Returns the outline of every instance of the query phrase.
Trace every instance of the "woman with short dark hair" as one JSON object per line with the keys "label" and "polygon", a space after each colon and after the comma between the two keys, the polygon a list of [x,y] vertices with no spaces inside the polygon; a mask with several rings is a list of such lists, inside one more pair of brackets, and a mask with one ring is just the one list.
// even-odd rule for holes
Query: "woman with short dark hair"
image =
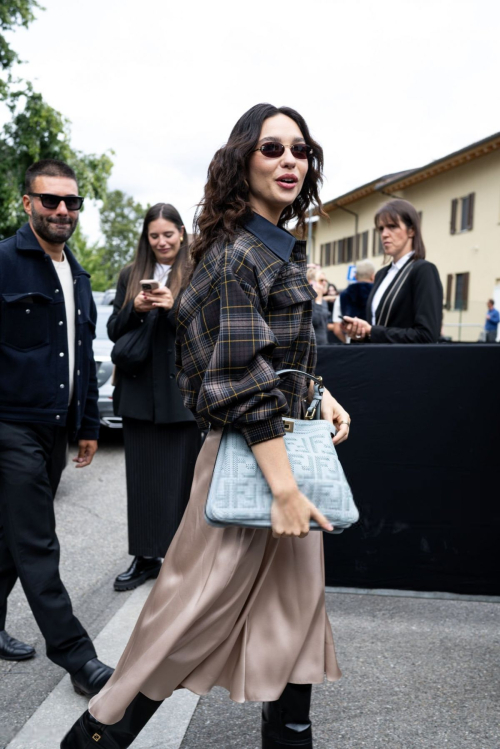
{"label": "woman with short dark hair", "polygon": [[367,320],[345,316],[342,328],[347,335],[358,341],[370,341],[374,343],[437,343],[441,328],[443,297],[443,289],[436,266],[425,259],[426,253],[420,227],[420,219],[414,206],[406,200],[394,199],[382,206],[375,215],[375,226],[380,235],[386,257],[392,258],[392,262],[377,273],[367,304]]}
{"label": "woman with short dark hair", "polygon": [[[311,202],[321,205],[318,194],[323,160],[321,148],[311,137],[304,119],[292,109],[263,104],[253,107],[236,124],[226,145],[216,153],[210,166],[192,254],[196,263],[194,275],[179,304],[177,335],[178,380],[186,405],[192,410],[201,428],[211,427],[198,458],[191,496],[184,518],[134,632],[112,678],[65,739],[62,749],[75,749],[95,733],[102,747],[127,747],[162,701],[181,685],[201,695],[217,684],[226,688],[234,701],[263,701],[262,738],[264,749],[283,747],[313,747],[309,711],[311,684],[339,678],[330,625],[325,608],[322,533],[309,533],[309,522],[313,517],[323,529],[332,530],[327,520],[297,487],[285,449],[283,415],[301,418],[308,393],[305,377],[292,373],[280,379],[275,373],[286,366],[313,375],[316,355],[311,319],[314,293],[307,281],[305,244],[283,229],[287,221],[295,218],[301,231]],[[226,423],[240,429],[273,493],[272,530],[209,527],[204,520],[204,506],[222,433]],[[320,413],[337,426],[336,444],[348,438],[349,415],[327,392]]]}
{"label": "woman with short dark hair", "polygon": [[[108,321],[108,335],[115,343],[140,327],[147,342],[147,355],[141,366],[130,369],[126,361],[116,365],[114,399],[115,413],[123,418],[127,490],[129,553],[134,557],[129,568],[115,578],[114,587],[117,591],[130,590],[157,576],[164,556],[176,532],[188,501],[195,464],[200,446],[200,434],[192,414],[184,405],[176,383],[175,348],[175,315],[172,310],[176,297],[187,283],[190,270],[188,240],[181,217],[173,205],[158,202],[146,214],[135,258],[120,274],[113,312]],[[141,280],[151,280],[159,287],[145,292],[141,286]]]}

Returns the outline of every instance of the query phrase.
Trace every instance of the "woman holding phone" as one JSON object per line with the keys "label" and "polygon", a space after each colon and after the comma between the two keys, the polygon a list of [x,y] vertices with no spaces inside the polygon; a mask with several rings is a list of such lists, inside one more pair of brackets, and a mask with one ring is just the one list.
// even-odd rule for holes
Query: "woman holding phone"
{"label": "woman holding phone", "polygon": [[[340,678],[331,629],[325,609],[323,544],[321,532],[308,532],[311,518],[326,530],[333,530],[326,519],[298,488],[285,450],[283,415],[301,418],[308,393],[307,378],[294,372],[280,379],[275,373],[286,366],[313,375],[316,357],[311,308],[315,295],[306,279],[306,245],[284,229],[287,222],[296,218],[299,232],[304,230],[309,205],[319,202],[323,157],[322,148],[314,141],[302,116],[293,109],[260,103],[244,114],[233,128],[227,144],[218,150],[209,167],[205,194],[197,220],[198,233],[191,252],[197,268],[180,302],[177,329],[178,380],[185,400],[201,428],[211,427],[198,459],[189,504],[154,587],[113,676],[65,738],[62,749],[78,749],[95,734],[101,748],[128,747],[163,700],[181,685],[198,694],[206,694],[214,684],[225,687],[235,702],[262,701],[262,748],[267,749],[286,747],[312,748],[310,708],[311,684]],[[273,493],[272,529],[213,528],[204,520],[204,507],[224,424],[240,429]],[[320,414],[337,426],[336,445],[348,437],[350,417],[330,394],[325,391]],[[225,730],[221,720],[221,741]]]}
{"label": "woman holding phone", "polygon": [[175,316],[172,310],[175,299],[188,278],[190,265],[187,238],[181,217],[173,205],[158,203],[147,211],[134,261],[120,273],[113,312],[108,321],[108,335],[114,342],[143,325],[144,337],[148,342],[148,353],[139,370],[128,370],[125,362],[116,368],[114,399],[115,414],[122,416],[126,464],[129,552],[133,557],[130,567],[116,578],[114,585],[116,591],[135,589],[149,578],[157,576],[167,550],[180,522],[188,500],[194,468],[200,445],[200,435],[193,416],[184,406],[176,381],[175,352]]}

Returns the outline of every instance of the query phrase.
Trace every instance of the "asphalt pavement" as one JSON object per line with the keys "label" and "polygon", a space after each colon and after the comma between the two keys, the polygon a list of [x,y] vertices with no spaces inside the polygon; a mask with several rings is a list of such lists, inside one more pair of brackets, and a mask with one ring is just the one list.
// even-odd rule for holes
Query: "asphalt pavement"
{"label": "asphalt pavement", "polygon": [[[500,749],[500,677],[500,602],[388,595],[343,593],[327,591],[327,608],[333,626],[339,662],[345,676],[339,683],[314,686],[312,711],[316,749]],[[125,644],[150,586],[128,593],[115,593],[112,588],[113,577],[127,566],[126,511],[123,447],[116,437],[103,443],[92,467],[76,470],[70,462],[63,476],[55,507],[62,550],[62,573],[76,611],[93,638],[97,638],[98,653],[113,666]],[[85,707],[85,700],[75,695],[65,673],[45,658],[43,643],[21,589],[17,586],[11,597],[7,627],[12,634],[37,646],[38,655],[34,660],[17,664],[0,661],[0,747],[12,749],[57,749],[59,737]],[[135,745],[141,749],[260,749],[260,705],[250,703],[241,706],[230,701],[223,689],[215,689],[201,699],[183,689],[165,703]]]}
{"label": "asphalt pavement", "polygon": [[[125,569],[130,558],[127,553],[126,501],[123,446],[120,433],[114,432],[103,439],[92,465],[81,469],[76,469],[70,459],[77,453],[72,445],[67,467],[63,473],[56,499],[57,530],[61,546],[61,575],[70,595],[74,610],[92,638],[96,637],[116,611],[123,605],[128,593],[116,593],[111,589],[114,576]],[[36,647],[37,658],[17,663],[0,660],[0,747],[5,747],[32,714],[62,679],[65,672],[46,658],[44,641],[34,620],[21,587],[18,582],[9,598],[6,629],[13,636]]]}

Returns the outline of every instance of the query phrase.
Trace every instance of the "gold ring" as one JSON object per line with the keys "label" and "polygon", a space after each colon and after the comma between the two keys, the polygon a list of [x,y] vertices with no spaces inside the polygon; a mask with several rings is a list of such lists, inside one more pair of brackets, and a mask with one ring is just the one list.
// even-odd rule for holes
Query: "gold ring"
{"label": "gold ring", "polygon": [[351,424],[349,423],[351,422],[344,421],[342,421],[341,424],[346,424],[349,428]]}

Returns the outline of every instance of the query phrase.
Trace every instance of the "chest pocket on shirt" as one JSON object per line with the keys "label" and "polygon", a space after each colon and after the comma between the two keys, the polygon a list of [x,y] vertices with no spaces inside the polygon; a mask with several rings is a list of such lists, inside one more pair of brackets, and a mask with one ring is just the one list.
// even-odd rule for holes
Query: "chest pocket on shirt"
{"label": "chest pocket on shirt", "polygon": [[[282,270],[269,292],[266,314],[266,318],[279,343],[279,348],[283,350],[293,349],[297,361],[302,360],[311,338],[312,333],[311,320],[311,302],[315,297],[315,293],[308,283],[303,270],[293,263],[289,263]],[[304,348],[304,354],[300,353],[300,348]]]}
{"label": "chest pocket on shirt", "polygon": [[0,340],[3,344],[22,351],[26,351],[48,345],[50,337],[50,306],[53,300],[49,296],[36,292],[35,293],[1,294]]}
{"label": "chest pocket on shirt", "polygon": [[306,278],[305,273],[295,264],[289,262],[283,269],[276,280],[271,289],[268,296],[268,308],[272,310],[277,309],[312,300],[317,296]]}

